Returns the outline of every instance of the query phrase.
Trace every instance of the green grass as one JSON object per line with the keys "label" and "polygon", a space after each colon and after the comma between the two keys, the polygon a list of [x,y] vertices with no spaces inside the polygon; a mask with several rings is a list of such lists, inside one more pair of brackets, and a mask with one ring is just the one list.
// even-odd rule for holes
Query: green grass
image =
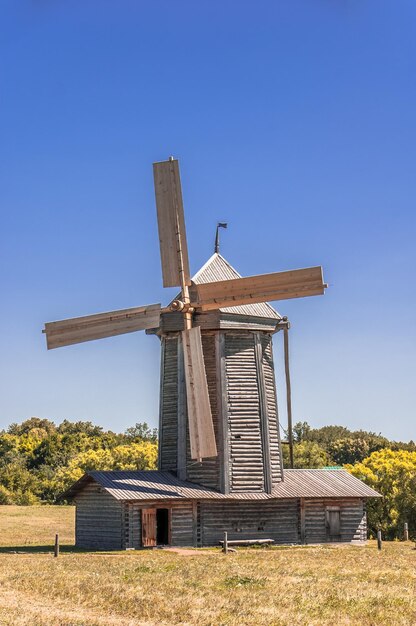
{"label": "green grass", "polygon": [[[0,624],[19,626],[93,626],[186,625],[217,626],[224,625],[293,626],[318,625],[381,626],[412,625],[416,623],[416,551],[411,543],[384,543],[380,553],[373,541],[365,547],[343,546],[272,548],[261,550],[242,549],[226,556],[215,550],[197,550],[192,556],[159,550],[121,553],[77,553],[70,548],[73,535],[73,507],[0,507],[0,534],[2,546],[0,557]],[[67,550],[57,560],[51,555],[56,530],[67,544]],[[19,550],[17,554],[4,552],[10,547]],[[36,553],[37,545],[50,553]]]}

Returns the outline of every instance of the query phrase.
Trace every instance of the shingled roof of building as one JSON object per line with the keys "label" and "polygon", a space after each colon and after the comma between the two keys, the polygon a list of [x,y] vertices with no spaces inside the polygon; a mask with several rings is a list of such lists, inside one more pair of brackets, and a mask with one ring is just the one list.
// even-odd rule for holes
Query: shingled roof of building
{"label": "shingled roof of building", "polygon": [[140,500],[219,499],[224,500],[253,500],[303,498],[367,498],[382,497],[377,492],[344,470],[308,469],[296,469],[284,471],[284,480],[275,486],[271,494],[260,492],[241,492],[226,494],[221,493],[206,487],[178,479],[172,472],[151,470],[145,471],[92,471],[87,473],[64,493],[61,497],[70,499],[75,497],[78,492],[89,482],[94,481],[113,497],[117,500],[127,501]]}

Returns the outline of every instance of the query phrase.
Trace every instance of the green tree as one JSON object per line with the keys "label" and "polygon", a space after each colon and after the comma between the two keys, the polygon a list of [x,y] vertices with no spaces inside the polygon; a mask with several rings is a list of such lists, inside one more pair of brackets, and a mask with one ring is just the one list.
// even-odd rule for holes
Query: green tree
{"label": "green tree", "polygon": [[32,429],[40,429],[50,434],[56,431],[56,426],[53,422],[49,420],[36,417],[32,417],[19,424],[14,423],[9,426],[8,431],[9,434],[16,435],[28,434]]}
{"label": "green tree", "polygon": [[298,443],[302,441],[307,440],[311,429],[310,425],[305,421],[303,422],[298,422],[294,425],[292,429],[294,441]]}
{"label": "green tree", "polygon": [[350,437],[349,438],[339,439],[329,443],[327,448],[328,452],[334,463],[338,465],[351,464],[361,461],[368,456],[370,451],[368,442],[364,439],[357,439]]}
{"label": "green tree", "polygon": [[158,432],[156,428],[151,429],[146,422],[142,423],[136,423],[134,427],[130,427],[125,431],[125,435],[128,440],[140,440],[156,442],[157,440]]}
{"label": "green tree", "polygon": [[82,421],[72,422],[68,420],[63,420],[63,422],[57,427],[57,431],[62,434],[81,434],[81,433],[90,437],[100,437],[103,432],[103,428],[99,426],[95,425],[90,421]]}
{"label": "green tree", "polygon": [[416,452],[403,450],[395,451],[387,449],[374,452],[362,462],[354,465],[347,465],[346,469],[380,493],[384,498],[368,501],[368,521],[370,530],[374,535],[379,527],[389,539],[402,536],[404,523],[409,523],[409,530],[414,537],[416,536]]}
{"label": "green tree", "polygon": [[[294,468],[298,469],[313,468],[311,469],[321,468],[327,466],[329,462],[328,455],[324,449],[315,442],[302,441],[302,442],[294,444]],[[282,448],[283,452],[283,462],[285,468],[289,467],[289,446],[285,444]]]}
{"label": "green tree", "polygon": [[115,447],[111,450],[107,449],[89,450],[81,453],[76,456],[64,467],[58,470],[53,488],[54,493],[63,492],[74,482],[82,477],[84,473],[94,470],[143,470],[156,469],[157,465],[157,445],[153,442],[143,441]]}

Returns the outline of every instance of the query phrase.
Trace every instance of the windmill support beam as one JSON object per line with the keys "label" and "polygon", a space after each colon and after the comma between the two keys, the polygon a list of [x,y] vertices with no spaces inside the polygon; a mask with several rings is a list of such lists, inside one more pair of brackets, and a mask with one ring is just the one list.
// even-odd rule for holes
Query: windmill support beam
{"label": "windmill support beam", "polygon": [[219,446],[220,466],[219,471],[220,489],[222,493],[228,494],[230,491],[230,479],[228,429],[228,409],[227,386],[227,379],[225,363],[225,337],[223,332],[217,331],[215,338],[215,343],[217,387],[217,404],[219,431]]}
{"label": "windmill support beam", "polygon": [[289,337],[288,332],[290,327],[288,326],[284,328],[284,357],[285,367],[286,389],[287,412],[288,424],[288,433],[289,455],[289,466],[292,470],[294,466],[293,441],[292,412],[291,393],[290,369],[289,364]]}
{"label": "windmill support beam", "polygon": [[271,463],[269,441],[270,441],[269,428],[269,420],[267,404],[267,392],[265,388],[265,381],[263,367],[263,351],[260,333],[256,332],[255,337],[256,365],[258,373],[259,389],[260,415],[260,423],[262,440],[263,456],[264,489],[266,493],[271,493],[272,488],[271,471]]}
{"label": "windmill support beam", "polygon": [[177,449],[177,474],[179,479],[186,480],[186,470],[187,426],[186,422],[187,418],[186,399],[186,390],[184,365],[183,344],[182,338],[179,334],[178,341],[177,366],[178,376],[178,396],[177,419],[177,430],[178,434]]}

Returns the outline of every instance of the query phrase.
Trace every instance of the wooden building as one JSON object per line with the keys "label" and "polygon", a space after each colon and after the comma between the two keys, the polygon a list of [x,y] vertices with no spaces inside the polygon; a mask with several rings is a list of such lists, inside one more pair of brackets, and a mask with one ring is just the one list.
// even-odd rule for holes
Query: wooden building
{"label": "wooden building", "polygon": [[273,489],[271,495],[264,492],[237,492],[222,494],[213,489],[178,479],[173,472],[147,471],[97,471],[86,474],[67,492],[66,496],[74,499],[76,506],[76,545],[81,548],[115,550],[160,545],[185,546],[216,546],[227,529],[229,539],[273,539],[276,544],[320,543],[331,542],[364,542],[367,536],[365,505],[366,499],[379,496],[376,492],[344,470],[309,470],[285,470],[284,477]]}
{"label": "wooden building", "polygon": [[[365,500],[380,495],[343,470],[283,470],[272,346],[272,336],[284,326],[281,316],[267,303],[259,302],[193,314],[193,324],[200,327],[209,397],[218,456],[196,460],[191,455],[187,408],[183,350],[184,316],[179,311],[161,313],[159,327],[146,331],[161,338],[161,370],[159,442],[159,470],[144,472],[90,472],[69,489],[65,497],[74,499],[76,504],[76,542],[79,547],[101,549],[124,549],[158,545],[199,546],[217,545],[226,530],[230,539],[272,539],[277,543],[308,543],[365,541],[366,531]],[[233,279],[240,276],[222,256],[216,253],[192,279],[194,285]]]}

